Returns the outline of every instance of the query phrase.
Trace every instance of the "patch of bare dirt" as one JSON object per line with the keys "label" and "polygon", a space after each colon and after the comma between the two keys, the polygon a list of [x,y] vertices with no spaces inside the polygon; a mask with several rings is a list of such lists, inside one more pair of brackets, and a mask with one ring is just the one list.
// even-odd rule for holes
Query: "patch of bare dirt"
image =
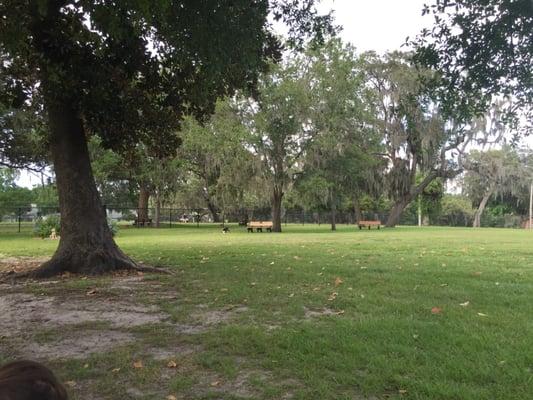
{"label": "patch of bare dirt", "polygon": [[190,315],[193,322],[189,324],[178,324],[177,329],[178,333],[191,334],[195,334],[202,333],[217,325],[230,322],[235,319],[237,315],[248,311],[248,308],[244,306],[237,306],[231,305],[219,310],[205,310],[205,306],[199,304],[198,311]]}
{"label": "patch of bare dirt", "polygon": [[339,315],[339,312],[331,309],[330,308],[310,309],[304,307],[304,312],[305,319],[310,319],[325,316],[334,316]]}
{"label": "patch of bare dirt", "polygon": [[24,256],[16,257],[6,256],[0,255],[0,273],[20,273],[30,271],[35,269],[45,262],[51,258],[47,256],[43,257],[32,257]]}
{"label": "patch of bare dirt", "polygon": [[156,361],[166,361],[178,358],[190,356],[197,353],[201,351],[201,346],[189,344],[180,344],[173,347],[155,347],[147,349],[146,353]]}
{"label": "patch of bare dirt", "polygon": [[29,294],[15,293],[0,297],[0,314],[2,318],[2,335],[7,336],[14,336],[21,332],[34,330],[36,325],[41,329],[80,324],[90,322],[108,322],[112,327],[127,328],[148,324],[163,322],[168,316],[160,312],[158,308],[154,306],[149,307],[114,301],[107,301],[91,298],[90,300],[71,298],[65,300],[54,297],[40,297]]}
{"label": "patch of bare dirt", "polygon": [[222,310],[213,310],[200,312],[193,315],[193,318],[203,325],[211,326],[212,325],[216,325],[227,322],[234,318],[238,314],[245,312],[249,309],[243,306],[237,307],[227,307]]}
{"label": "patch of bare dirt", "polygon": [[135,337],[131,334],[118,331],[107,330],[102,331],[84,332],[81,335],[77,332],[70,337],[61,339],[53,342],[40,344],[33,342],[28,344],[22,351],[23,355],[31,359],[82,359],[94,353],[102,353],[112,349],[117,346],[123,345],[134,341]]}

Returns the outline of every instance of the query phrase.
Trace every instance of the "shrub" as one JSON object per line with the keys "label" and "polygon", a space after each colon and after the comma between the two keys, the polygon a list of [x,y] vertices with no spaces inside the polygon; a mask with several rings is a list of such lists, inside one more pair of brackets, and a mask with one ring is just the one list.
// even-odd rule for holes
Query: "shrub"
{"label": "shrub", "polygon": [[55,229],[56,234],[59,235],[60,233],[60,220],[59,216],[53,215],[43,217],[39,217],[35,222],[34,227],[34,234],[42,238],[46,238],[50,236],[52,232],[52,229]]}
{"label": "shrub", "polygon": [[456,195],[445,195],[442,200],[442,207],[438,219],[438,223],[441,225],[456,226],[467,226],[471,225],[474,215],[474,211],[470,201],[464,197]]}

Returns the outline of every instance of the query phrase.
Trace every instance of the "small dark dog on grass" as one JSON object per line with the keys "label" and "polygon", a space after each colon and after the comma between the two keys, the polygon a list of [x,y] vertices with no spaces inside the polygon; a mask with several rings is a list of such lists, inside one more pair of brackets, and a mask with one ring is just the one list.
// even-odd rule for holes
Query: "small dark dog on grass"
{"label": "small dark dog on grass", "polygon": [[225,234],[230,232],[230,229],[227,227],[223,227],[222,229],[222,233]]}
{"label": "small dark dog on grass", "polygon": [[6,364],[0,368],[0,400],[68,400],[67,392],[63,386],[49,369],[41,364],[31,361],[17,361]]}

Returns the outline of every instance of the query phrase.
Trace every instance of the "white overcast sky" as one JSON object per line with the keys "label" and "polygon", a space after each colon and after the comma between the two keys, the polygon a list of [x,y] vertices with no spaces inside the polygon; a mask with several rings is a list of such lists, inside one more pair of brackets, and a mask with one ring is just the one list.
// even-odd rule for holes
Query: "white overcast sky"
{"label": "white overcast sky", "polygon": [[422,10],[425,2],[431,4],[434,0],[323,0],[320,6],[321,10],[334,10],[336,22],[344,28],[340,35],[344,40],[352,43],[360,52],[374,50],[380,53],[387,51],[400,49],[407,36],[413,37],[425,27],[430,27],[434,21],[431,15],[422,17]]}

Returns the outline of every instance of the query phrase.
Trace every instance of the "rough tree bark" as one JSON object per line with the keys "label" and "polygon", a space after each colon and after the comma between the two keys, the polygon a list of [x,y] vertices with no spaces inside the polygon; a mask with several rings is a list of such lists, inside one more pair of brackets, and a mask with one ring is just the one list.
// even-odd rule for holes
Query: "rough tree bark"
{"label": "rough tree bark", "polygon": [[150,195],[150,192],[145,184],[141,184],[140,186],[139,195],[137,215],[138,215],[138,221],[147,221],[149,217],[148,212],[148,207]]}
{"label": "rough tree bark", "polygon": [[272,232],[282,232],[281,221],[281,207],[283,195],[284,194],[281,188],[277,187],[274,187],[272,198],[272,219],[273,225]]}
{"label": "rough tree bark", "polygon": [[119,249],[112,237],[93,177],[83,124],[79,114],[70,106],[69,102],[56,99],[47,103],[50,133],[50,146],[56,178],[61,216],[61,236],[58,248],[52,258],[33,273],[33,277],[47,277],[67,272],[92,275],[124,269],[134,269],[138,266]]}
{"label": "rough tree bark", "polygon": [[479,228],[480,226],[480,220],[486,206],[489,200],[493,193],[493,188],[490,188],[488,191],[483,197],[480,203],[478,208],[475,213],[473,223],[473,227],[475,228]]}

